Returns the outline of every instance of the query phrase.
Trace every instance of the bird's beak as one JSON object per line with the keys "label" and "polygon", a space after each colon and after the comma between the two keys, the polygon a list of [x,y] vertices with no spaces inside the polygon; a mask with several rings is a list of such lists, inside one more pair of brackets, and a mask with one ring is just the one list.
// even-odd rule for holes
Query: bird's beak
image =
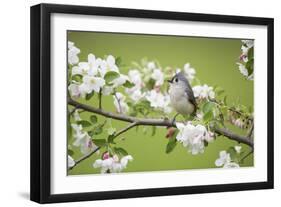
{"label": "bird's beak", "polygon": [[172,80],[167,80],[167,82],[172,83]]}

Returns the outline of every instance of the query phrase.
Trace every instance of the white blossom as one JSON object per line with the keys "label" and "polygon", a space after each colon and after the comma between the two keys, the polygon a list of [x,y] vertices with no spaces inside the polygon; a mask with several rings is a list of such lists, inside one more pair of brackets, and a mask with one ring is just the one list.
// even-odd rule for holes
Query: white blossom
{"label": "white blossom", "polygon": [[241,148],[243,147],[239,146],[234,146],[235,151],[239,154],[241,153]]}
{"label": "white blossom", "polygon": [[111,55],[108,55],[106,59],[107,60],[103,60],[99,58],[97,59],[99,66],[99,72],[102,78],[103,77],[104,77],[107,72],[111,71],[118,72],[119,74],[119,70],[116,64],[115,63],[115,57]]}
{"label": "white blossom", "polygon": [[128,72],[128,76],[131,83],[132,82],[134,85],[135,86],[131,89],[135,90],[140,89],[142,87],[143,83],[141,76],[141,73],[137,70],[133,69],[135,70],[131,70]]}
{"label": "white blossom", "polygon": [[238,163],[232,162],[228,162],[230,163],[226,163],[223,167],[224,168],[239,168],[240,167]]}
{"label": "white blossom", "polygon": [[162,110],[163,111],[166,113],[170,113],[172,110],[170,106],[170,99],[169,95],[165,94],[164,96],[160,91],[157,91],[154,89],[148,92],[147,92],[145,96],[146,98],[150,103],[151,107]]}
{"label": "white blossom", "polygon": [[69,155],[68,156],[68,167],[73,167],[75,164],[75,162],[73,158]]}
{"label": "white blossom", "polygon": [[155,86],[159,86],[163,85],[164,81],[164,76],[163,72],[159,69],[154,69],[152,75],[151,73],[151,78],[155,80]]}
{"label": "white blossom", "polygon": [[[250,49],[254,46],[254,41],[252,40],[242,40],[243,45],[241,47],[242,54],[240,56],[240,60],[244,62],[244,64],[240,63],[237,63],[239,71],[244,76],[249,80],[253,80],[254,77],[253,72],[250,76],[248,70],[245,65],[247,64],[249,60],[248,57],[248,53]],[[252,62],[251,64],[253,64]]]}
{"label": "white blossom", "polygon": [[96,168],[101,168],[101,173],[108,173],[106,172],[114,173],[118,173],[125,169],[127,166],[128,162],[133,160],[133,157],[130,155],[125,156],[121,158],[121,160],[118,159],[120,158],[116,155],[112,156],[114,157],[109,157],[105,159],[99,159],[94,162],[93,167]]}
{"label": "white blossom", "polygon": [[194,94],[195,98],[204,99],[213,99],[215,98],[215,94],[213,90],[213,87],[209,87],[209,86],[205,84],[201,86],[201,85],[194,86],[193,89]]}
{"label": "white blossom", "polygon": [[179,132],[177,135],[176,139],[183,144],[183,146],[187,148],[188,152],[189,152],[194,155],[199,153],[203,153],[204,151],[204,141],[208,142],[213,140],[210,137],[212,134],[209,132],[207,130],[204,126],[199,124],[195,126],[188,122],[186,125],[182,123],[176,123],[176,127],[178,128]]}
{"label": "white blossom", "polygon": [[244,44],[249,48],[253,47],[254,45],[254,40],[242,40],[243,45]]}
{"label": "white blossom", "polygon": [[195,69],[190,66],[190,63],[186,63],[184,66],[184,73],[187,78],[190,82],[194,79],[196,73]]}
{"label": "white blossom", "polygon": [[240,72],[243,76],[248,77],[248,71],[244,64],[238,63],[237,64]]}
{"label": "white blossom", "polygon": [[88,62],[79,62],[77,66],[72,67],[72,75],[74,75],[78,74],[83,76],[87,75],[94,76],[98,74],[98,70],[99,64],[94,55],[93,54],[89,54],[88,57]]}
{"label": "white blossom", "polygon": [[135,90],[130,93],[132,94],[128,94],[132,100],[136,103],[137,102],[145,96],[145,94],[140,91],[142,90]]}
{"label": "white blossom", "polygon": [[71,125],[74,130],[74,132],[73,136],[75,140],[73,143],[74,146],[79,147],[82,154],[86,154],[90,152],[90,151],[95,149],[98,147],[92,142],[91,138],[88,134],[88,133],[83,131],[82,129],[82,125],[72,124]]}
{"label": "white blossom", "polygon": [[220,151],[219,156],[219,158],[215,161],[215,165],[218,167],[229,168],[239,168],[239,164],[236,163],[231,160],[230,154],[225,151]]}
{"label": "white blossom", "polygon": [[69,41],[68,42],[68,63],[72,65],[77,64],[79,61],[78,54],[80,53],[80,49],[79,49],[76,47],[75,47],[73,42]]}
{"label": "white blossom", "polygon": [[128,76],[129,80],[135,85],[131,88],[126,88],[125,91],[128,95],[135,103],[139,101],[140,99],[144,97],[145,94],[141,92],[141,89],[143,85],[143,83],[140,72],[137,70],[131,70],[128,72]]}
{"label": "white blossom", "polygon": [[71,83],[68,87],[69,92],[71,97],[75,98],[79,98],[80,94],[81,94],[79,86],[77,83]]}
{"label": "white blossom", "polygon": [[121,93],[117,92],[115,95],[114,97],[113,95],[114,101],[115,102],[113,102],[115,106],[118,113],[121,113],[126,114],[129,110],[129,108],[126,102],[125,101],[126,97]]}
{"label": "white blossom", "polygon": [[219,156],[219,158],[215,161],[215,165],[218,167],[220,167],[226,164],[231,162],[231,159],[230,154],[225,151],[220,151]]}
{"label": "white blossom", "polygon": [[122,85],[127,81],[129,80],[128,76],[121,74],[120,75],[120,76],[112,81],[111,84],[113,84],[112,87],[115,88]]}
{"label": "white blossom", "polygon": [[148,70],[149,69],[151,70],[156,69],[156,65],[155,62],[151,61],[147,63]]}
{"label": "white blossom", "polygon": [[81,120],[78,110],[75,110],[73,114],[74,120],[77,121],[81,121]]}
{"label": "white blossom", "polygon": [[[90,76],[87,75],[83,77],[83,82],[85,85],[87,93],[91,93],[92,91],[99,92],[101,88],[105,85],[105,80],[102,78]],[[87,90],[88,88],[88,92]]]}

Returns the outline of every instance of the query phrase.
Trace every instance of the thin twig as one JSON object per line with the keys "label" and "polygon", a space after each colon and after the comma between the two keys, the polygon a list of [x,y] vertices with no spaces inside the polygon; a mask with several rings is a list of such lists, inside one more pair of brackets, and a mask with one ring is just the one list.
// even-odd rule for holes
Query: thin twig
{"label": "thin twig", "polygon": [[254,130],[254,123],[252,123],[251,127],[248,134],[248,138],[251,139],[252,139],[252,137]]}
{"label": "thin twig", "polygon": [[[86,110],[86,111],[94,113],[110,118],[126,122],[134,123],[138,123],[138,125],[162,126],[169,127],[176,127],[172,120],[166,119],[158,119],[138,118],[134,117],[125,115],[123,114],[118,114],[110,112],[109,112],[84,104],[78,102],[69,98],[68,103],[73,106],[77,106],[82,109]],[[213,130],[217,133],[226,137],[232,140],[238,141],[238,142],[246,144],[253,148],[254,146],[253,140],[251,140],[247,137],[236,134],[232,132],[226,128],[222,128],[214,127]]]}
{"label": "thin twig", "polygon": [[120,100],[117,96],[115,92],[114,97],[116,98],[119,108],[119,113],[123,114],[122,113],[122,109],[121,105]]}
{"label": "thin twig", "polygon": [[78,105],[74,107],[69,113],[69,115],[71,115],[80,107]]}
{"label": "thin twig", "polygon": [[[239,114],[241,116],[245,116],[243,113],[230,107],[226,106],[227,107],[227,111],[228,110],[235,113]],[[220,106],[223,104],[217,101],[218,100],[212,99],[214,100],[209,100],[212,102]],[[252,121],[253,119],[253,117],[249,116],[247,118]]]}
{"label": "thin twig", "polygon": [[115,133],[117,134],[114,134],[114,136],[115,138],[125,132],[134,127],[138,125],[138,123],[136,122],[134,122],[130,124],[125,128],[124,128],[119,131]]}
{"label": "thin twig", "polygon": [[245,156],[240,159],[239,163],[243,162],[245,159],[253,153],[253,148],[252,150],[248,152]]}
{"label": "thin twig", "polygon": [[68,168],[68,170],[70,170],[74,168],[77,164],[88,158],[100,149],[100,147],[98,147],[96,148],[88,153],[88,154],[85,155],[76,160],[74,165]]}
{"label": "thin twig", "polygon": [[99,94],[99,109],[102,109],[102,89],[100,89]]}

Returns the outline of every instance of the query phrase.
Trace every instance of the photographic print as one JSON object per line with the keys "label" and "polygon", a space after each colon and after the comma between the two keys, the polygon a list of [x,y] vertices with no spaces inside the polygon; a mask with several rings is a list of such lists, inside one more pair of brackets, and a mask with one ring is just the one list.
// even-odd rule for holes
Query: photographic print
{"label": "photographic print", "polygon": [[45,203],[127,198],[263,189],[272,189],[274,185],[274,106],[273,102],[274,92],[273,48],[274,42],[274,19],[270,18],[146,10],[49,4],[41,4],[31,7],[31,94],[30,199],[36,202]]}
{"label": "photographic print", "polygon": [[253,145],[254,147],[254,40],[206,37],[116,33],[88,31],[76,31],[68,30],[67,35],[67,119],[67,175],[104,174],[142,172],[209,169],[224,170],[231,168],[254,167]]}

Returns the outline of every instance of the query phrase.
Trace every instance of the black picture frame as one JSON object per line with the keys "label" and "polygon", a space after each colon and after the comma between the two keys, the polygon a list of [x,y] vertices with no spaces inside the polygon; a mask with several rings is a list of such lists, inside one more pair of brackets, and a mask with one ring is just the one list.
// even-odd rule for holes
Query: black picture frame
{"label": "black picture frame", "polygon": [[[31,54],[30,58],[31,64],[31,145],[30,159],[31,161],[30,188],[30,199],[35,202],[44,203],[112,199],[140,197],[203,193],[263,189],[270,189],[274,187],[274,149],[273,145],[274,127],[274,78],[273,61],[274,27],[274,20],[270,18],[202,14],[161,11],[143,10],[112,8],[80,6],[47,4],[40,4],[31,7],[31,35],[30,39],[31,45]],[[267,69],[268,79],[267,90],[268,94],[267,101],[268,106],[267,110],[268,114],[267,121],[267,181],[263,182],[256,182],[232,184],[209,185],[197,186],[177,187],[145,189],[114,191],[98,192],[91,192],[68,194],[50,194],[51,184],[51,168],[50,155],[51,145],[50,141],[51,119],[51,100],[52,96],[51,92],[50,47],[50,37],[51,27],[50,16],[54,13],[60,13],[123,17],[175,20],[201,22],[242,24],[267,26],[267,39],[268,43],[267,54],[268,62]]]}

